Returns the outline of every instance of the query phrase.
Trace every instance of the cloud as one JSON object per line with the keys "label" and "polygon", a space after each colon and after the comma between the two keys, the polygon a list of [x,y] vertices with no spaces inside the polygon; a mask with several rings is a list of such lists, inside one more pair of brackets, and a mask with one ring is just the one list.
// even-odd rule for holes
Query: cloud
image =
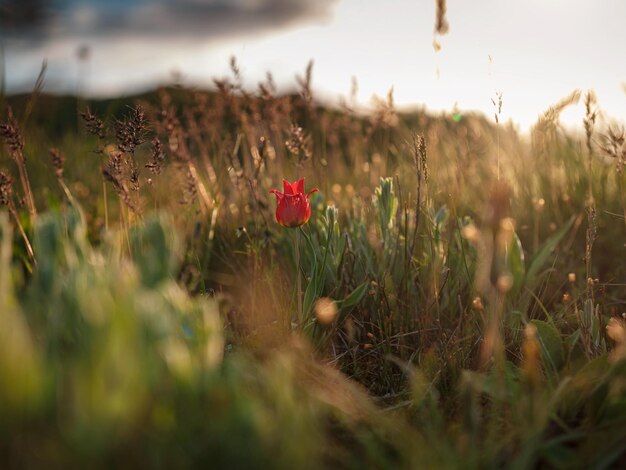
{"label": "cloud", "polygon": [[256,34],[286,27],[292,24],[319,20],[329,16],[335,0],[113,0],[0,0],[0,21],[4,38],[9,41],[33,46],[60,39],[116,39],[122,36],[169,39],[197,39],[202,41]]}

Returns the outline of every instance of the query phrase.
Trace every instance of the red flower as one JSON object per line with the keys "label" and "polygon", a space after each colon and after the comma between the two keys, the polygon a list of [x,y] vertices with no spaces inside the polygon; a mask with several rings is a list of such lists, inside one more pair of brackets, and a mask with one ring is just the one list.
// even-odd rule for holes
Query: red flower
{"label": "red flower", "polygon": [[283,180],[284,190],[284,194],[275,189],[269,190],[276,195],[278,203],[276,213],[276,219],[278,223],[286,227],[293,228],[298,227],[308,222],[311,212],[309,200],[309,196],[319,190],[315,188],[305,195],[304,190],[304,177],[298,181],[293,183]]}

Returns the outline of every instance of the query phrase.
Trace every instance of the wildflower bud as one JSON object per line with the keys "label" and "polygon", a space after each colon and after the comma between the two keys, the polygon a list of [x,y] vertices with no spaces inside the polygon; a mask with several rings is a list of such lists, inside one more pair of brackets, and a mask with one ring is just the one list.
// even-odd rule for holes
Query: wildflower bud
{"label": "wildflower bud", "polygon": [[619,344],[626,343],[626,330],[624,326],[623,322],[615,318],[611,318],[606,328],[608,336],[614,341]]}
{"label": "wildflower bud", "polygon": [[461,231],[462,236],[466,239],[471,242],[474,242],[478,240],[479,236],[479,232],[475,225],[474,224],[471,224],[464,226]]}
{"label": "wildflower bud", "polygon": [[333,322],[336,317],[338,313],[337,305],[332,299],[324,297],[317,300],[315,304],[314,311],[317,319],[320,324],[325,325],[329,325]]}
{"label": "wildflower bud", "polygon": [[606,328],[607,335],[616,343],[616,347],[612,352],[610,357],[612,361],[616,361],[626,356],[626,330],[624,320],[616,318],[611,318]]}
{"label": "wildflower bud", "polygon": [[510,232],[514,232],[515,228],[515,221],[513,218],[509,217],[504,217],[506,218],[501,219],[500,224],[501,229],[504,231]]}
{"label": "wildflower bud", "polygon": [[537,338],[537,328],[529,322],[524,329],[524,340],[522,346],[523,363],[522,366],[523,373],[530,386],[533,387],[540,383],[541,379],[540,358],[540,350]]}
{"label": "wildflower bud", "polygon": [[512,287],[513,285],[513,276],[509,273],[504,273],[498,277],[496,284],[497,289],[501,292],[504,293],[508,292]]}

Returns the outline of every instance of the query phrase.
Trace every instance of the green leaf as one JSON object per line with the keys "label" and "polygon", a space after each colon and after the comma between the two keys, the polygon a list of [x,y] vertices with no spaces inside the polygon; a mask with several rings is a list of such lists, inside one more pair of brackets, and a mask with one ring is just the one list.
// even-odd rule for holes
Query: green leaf
{"label": "green leaf", "polygon": [[537,329],[537,340],[539,341],[542,351],[542,357],[547,373],[556,374],[564,364],[565,360],[563,345],[560,335],[556,328],[548,323],[540,320],[532,320],[530,323]]}
{"label": "green leaf", "polygon": [[513,277],[513,284],[511,292],[511,296],[518,294],[523,286],[525,274],[525,263],[523,251],[521,243],[517,234],[513,231],[513,236],[508,248],[507,259],[507,267]]}
{"label": "green leaf", "polygon": [[38,264],[35,277],[32,285],[40,292],[46,294],[50,294],[53,290],[54,286],[59,283],[59,274],[63,268],[64,264],[64,236],[60,218],[50,213],[39,217],[36,224],[34,234],[34,245],[37,256]]}
{"label": "green leaf", "polygon": [[353,307],[359,303],[363,297],[366,291],[368,284],[367,280],[361,284],[354,289],[346,298],[342,300],[337,302],[338,308],[347,310]]}
{"label": "green leaf", "polygon": [[575,218],[573,215],[568,222],[562,227],[543,244],[531,261],[526,275],[525,286],[532,291],[536,286],[540,273],[553,250],[567,233],[573,225]]}
{"label": "green leaf", "polygon": [[373,200],[373,204],[377,212],[382,236],[385,241],[393,226],[394,219],[398,206],[399,202],[394,192],[393,185],[393,179],[390,177],[385,177],[380,179],[380,185],[376,188]]}
{"label": "green leaf", "polygon": [[[610,366],[608,355],[603,355],[589,361],[571,377],[565,378],[561,383],[554,395],[552,401],[555,405],[558,412],[564,419],[572,419],[579,414],[581,409],[586,406],[592,406],[593,402],[592,397],[607,389],[603,386],[606,382],[608,373]],[[604,395],[601,393],[599,394],[603,399]]]}
{"label": "green leaf", "polygon": [[448,213],[446,205],[444,205],[440,207],[440,208],[437,212],[434,217],[434,222],[435,224],[440,231],[443,226],[444,226],[448,219]]}
{"label": "green leaf", "polygon": [[134,227],[130,232],[130,243],[134,260],[139,270],[143,285],[150,287],[155,287],[160,283],[171,279],[175,266],[175,254],[173,249],[172,230],[166,220],[161,217],[155,216],[146,220],[143,226]]}
{"label": "green leaf", "polygon": [[[313,305],[318,295],[317,272],[317,264],[315,260],[312,264],[311,269],[310,280],[305,291],[303,302],[303,311],[304,319],[298,319],[301,321],[309,317],[313,307]],[[298,275],[302,275],[299,272]]]}
{"label": "green leaf", "polygon": [[318,278],[316,282],[320,290],[317,294],[320,295],[321,293],[321,289],[324,285],[328,256],[333,235],[332,224],[330,217],[328,220],[327,235],[326,240],[324,246],[324,254],[321,266],[318,270],[317,274]]}
{"label": "green leaf", "polygon": [[578,432],[572,432],[555,438],[542,445],[540,453],[549,463],[554,468],[568,468],[572,466],[576,455],[572,447],[578,441],[584,439],[586,433]]}

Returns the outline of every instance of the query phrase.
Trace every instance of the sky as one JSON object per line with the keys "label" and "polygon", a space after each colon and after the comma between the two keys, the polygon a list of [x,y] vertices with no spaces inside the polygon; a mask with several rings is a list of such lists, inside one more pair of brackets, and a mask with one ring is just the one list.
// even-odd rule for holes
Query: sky
{"label": "sky", "polygon": [[[29,90],[35,82],[43,60],[47,60],[46,90],[102,97],[133,93],[171,82],[174,77],[189,86],[210,87],[214,77],[228,76],[229,58],[235,55],[246,85],[253,89],[269,70],[282,91],[295,86],[295,74],[302,74],[309,60],[314,60],[313,88],[317,96],[331,104],[349,96],[354,76],[358,85],[357,104],[364,109],[371,105],[373,96],[384,97],[392,86],[398,108],[423,107],[433,112],[478,110],[493,117],[495,93],[502,93],[501,121],[511,120],[524,132],[544,110],[575,89],[593,89],[604,112],[623,122],[626,117],[626,61],[623,54],[626,41],[626,0],[447,0],[448,34],[434,37],[435,0],[0,0],[0,38],[3,54],[5,88],[11,93]],[[565,125],[574,126],[582,122],[582,103],[561,115]],[[77,52],[81,46],[88,46],[88,58],[80,61]],[[438,52],[432,45],[435,38],[442,47]]]}

